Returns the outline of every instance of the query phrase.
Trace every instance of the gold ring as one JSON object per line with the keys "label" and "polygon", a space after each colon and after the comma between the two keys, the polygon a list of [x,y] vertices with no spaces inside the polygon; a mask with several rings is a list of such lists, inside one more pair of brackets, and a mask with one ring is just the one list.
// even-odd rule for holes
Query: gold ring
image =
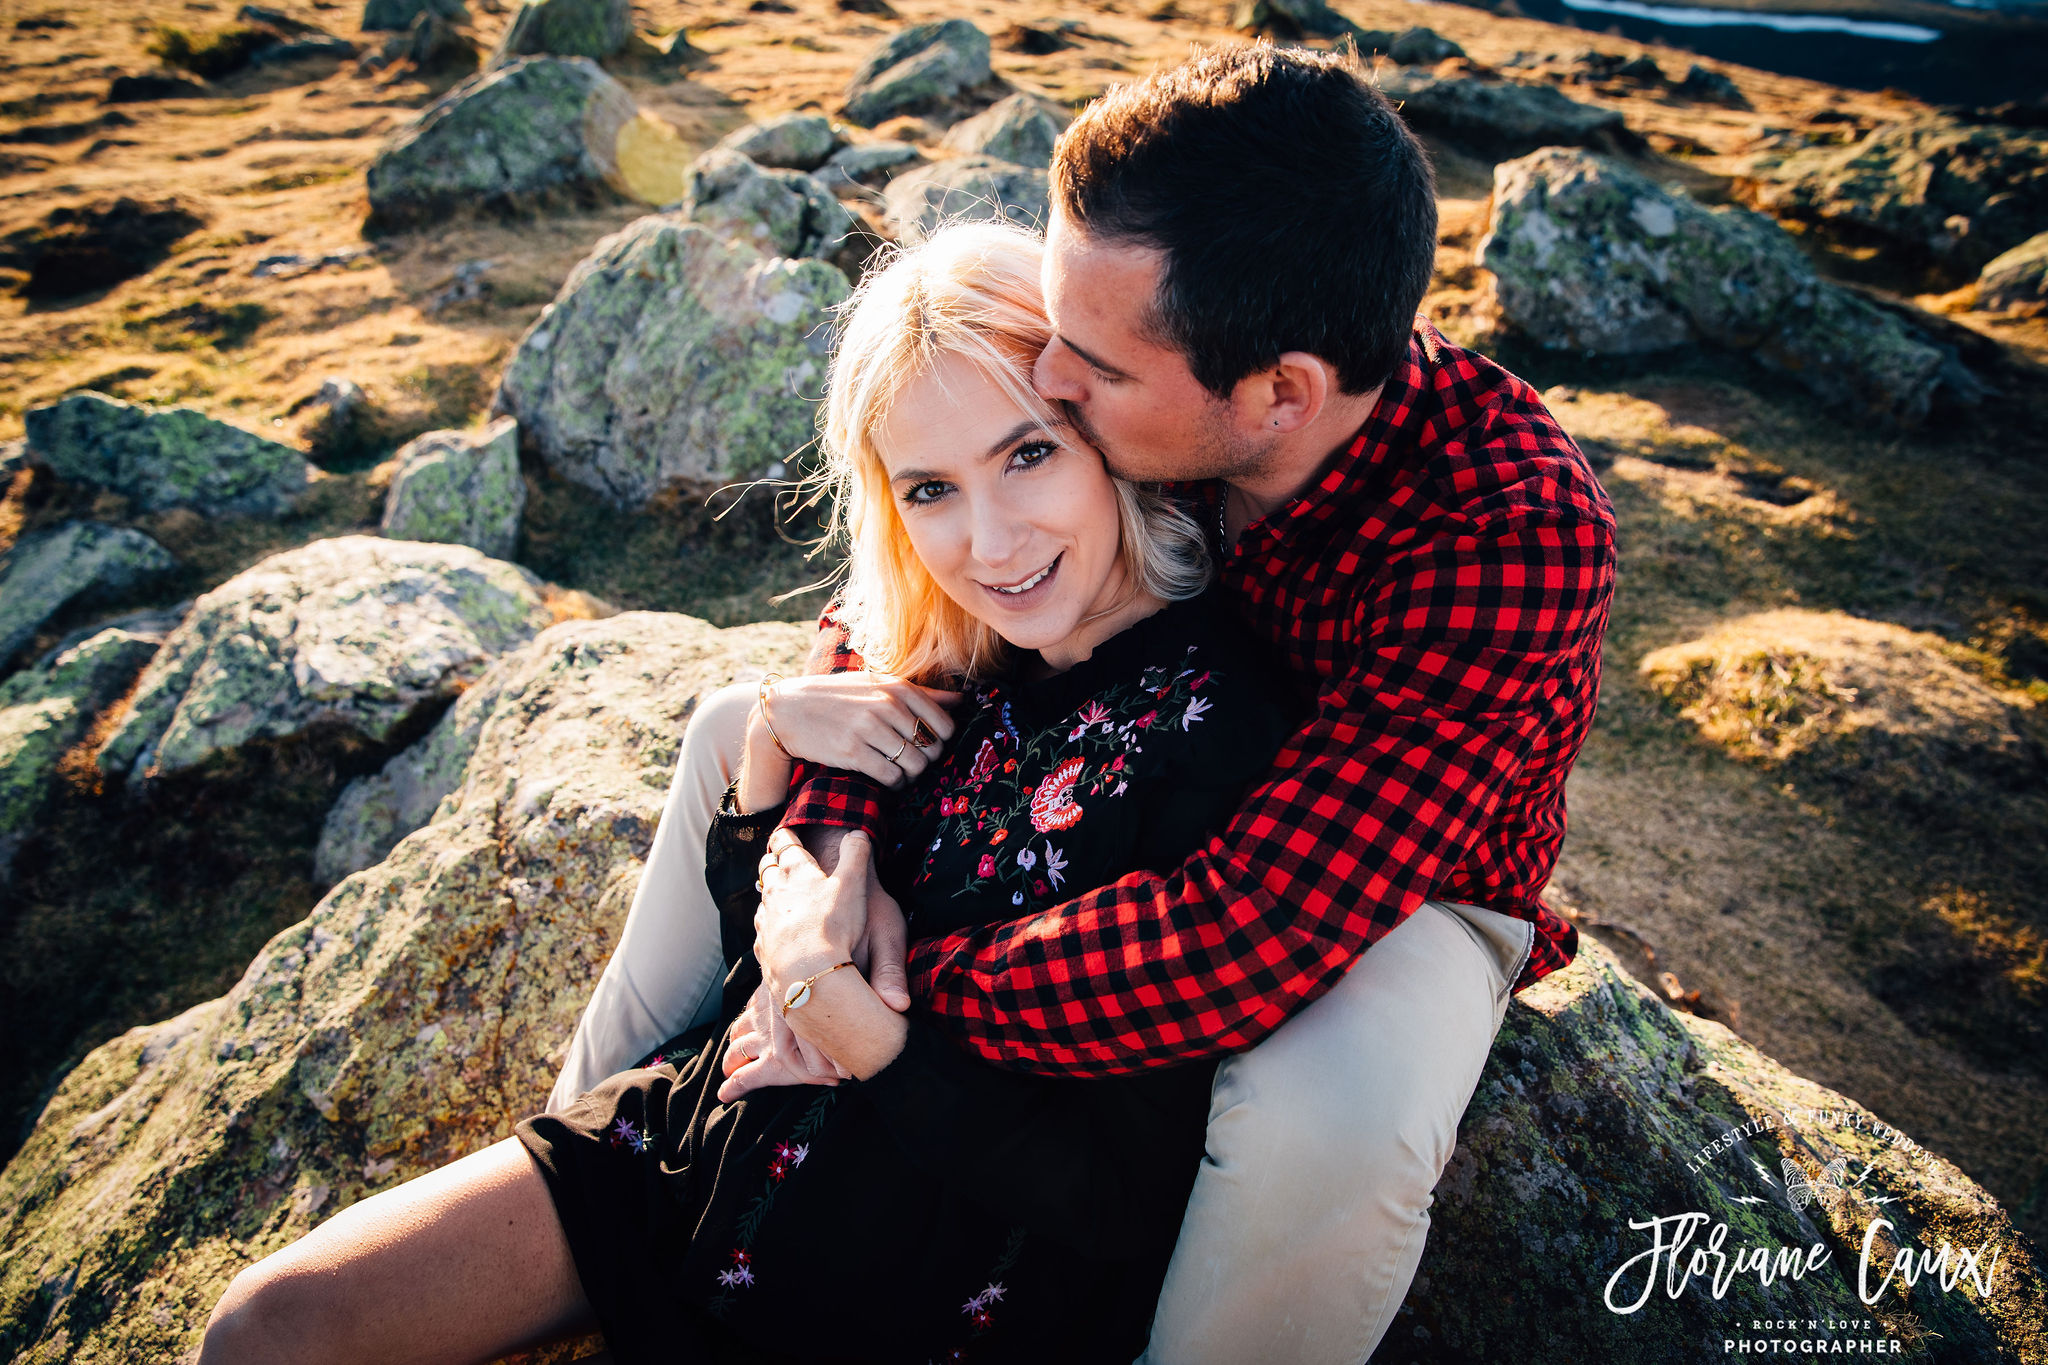
{"label": "gold ring", "polygon": [[893,764],[897,762],[910,745],[910,739],[906,736],[899,745],[898,751],[889,756],[889,761]]}
{"label": "gold ring", "polygon": [[911,742],[921,749],[929,748],[936,744],[938,739],[937,735],[922,718],[918,718],[915,723]]}
{"label": "gold ring", "polygon": [[758,877],[754,884],[757,895],[765,892],[764,880]]}

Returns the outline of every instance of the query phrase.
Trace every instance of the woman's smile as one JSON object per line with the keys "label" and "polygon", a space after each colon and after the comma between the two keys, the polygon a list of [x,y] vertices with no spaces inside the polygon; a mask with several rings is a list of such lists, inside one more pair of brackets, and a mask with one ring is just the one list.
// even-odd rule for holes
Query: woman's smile
{"label": "woman's smile", "polygon": [[983,582],[982,586],[994,594],[1005,609],[1016,609],[1034,607],[1049,595],[1061,561],[1064,557],[1064,550],[1048,564],[1025,579],[1013,584],[1001,585]]}

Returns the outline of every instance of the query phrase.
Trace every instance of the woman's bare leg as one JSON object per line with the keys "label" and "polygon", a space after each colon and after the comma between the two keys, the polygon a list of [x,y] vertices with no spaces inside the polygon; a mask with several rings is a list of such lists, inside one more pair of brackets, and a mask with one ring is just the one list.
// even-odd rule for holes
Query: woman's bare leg
{"label": "woman's bare leg", "polygon": [[310,1365],[314,1361],[374,1365],[481,1362],[594,1324],[543,1175],[519,1141],[509,1139],[341,1211],[299,1241],[245,1270],[228,1288],[209,1321],[199,1365]]}

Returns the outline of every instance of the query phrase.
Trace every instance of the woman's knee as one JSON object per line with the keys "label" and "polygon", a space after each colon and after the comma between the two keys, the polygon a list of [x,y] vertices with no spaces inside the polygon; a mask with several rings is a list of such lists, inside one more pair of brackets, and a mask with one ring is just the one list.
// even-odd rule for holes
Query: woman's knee
{"label": "woman's knee", "polygon": [[283,1252],[245,1268],[230,1284],[208,1318],[197,1365],[239,1365],[243,1362],[308,1362],[346,1359],[347,1343],[339,1340],[321,1319],[323,1304],[322,1286],[301,1267],[294,1267]]}

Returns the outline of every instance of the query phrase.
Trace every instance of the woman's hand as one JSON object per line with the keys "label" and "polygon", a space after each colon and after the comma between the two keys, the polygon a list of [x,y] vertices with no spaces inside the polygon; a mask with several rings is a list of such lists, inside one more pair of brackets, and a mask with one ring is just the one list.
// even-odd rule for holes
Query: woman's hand
{"label": "woman's hand", "polygon": [[946,708],[959,702],[962,693],[920,686],[881,672],[861,671],[783,679],[768,688],[766,721],[790,755],[829,767],[863,773],[889,788],[900,788],[924,770],[954,734],[954,723]]}
{"label": "woman's hand", "polygon": [[731,1027],[721,1069],[725,1077],[716,1094],[720,1103],[729,1103],[756,1089],[797,1085],[836,1085],[847,1073],[829,1059],[797,1038],[781,1017],[778,1003],[765,980]]}

